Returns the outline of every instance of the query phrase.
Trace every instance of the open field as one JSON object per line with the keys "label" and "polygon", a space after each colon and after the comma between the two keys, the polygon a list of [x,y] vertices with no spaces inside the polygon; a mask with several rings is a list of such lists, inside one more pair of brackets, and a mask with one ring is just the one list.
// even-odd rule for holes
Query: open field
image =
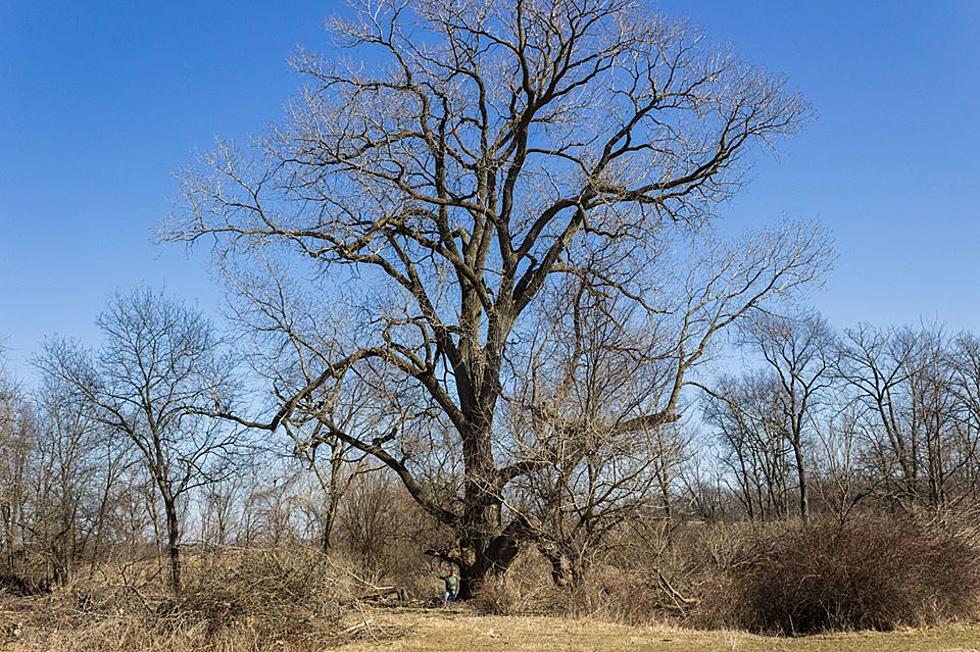
{"label": "open field", "polygon": [[[460,607],[441,610],[366,607],[347,621],[351,625],[367,622],[370,626],[356,635],[361,639],[336,647],[328,643],[314,647],[277,644],[263,649],[289,650],[310,649],[336,649],[342,652],[570,652],[676,652],[692,650],[708,652],[829,652],[835,651],[980,652],[980,625],[967,625],[905,630],[887,633],[879,632],[833,634],[796,638],[763,637],[735,631],[702,631],[672,627],[667,625],[629,626],[600,621],[550,617],[480,616]],[[81,632],[62,631],[42,633],[31,620],[31,600],[0,600],[0,652],[37,652],[74,646]],[[127,644],[115,638],[120,631],[95,623],[85,637],[96,644],[93,650],[127,650]],[[190,652],[200,647],[178,636],[167,640],[144,639],[141,645],[150,645],[155,650]],[[237,642],[227,639],[209,649],[236,652],[255,649],[242,638]]]}
{"label": "open field", "polygon": [[980,626],[958,626],[887,633],[876,632],[814,636],[794,639],[761,637],[738,632],[708,632],[678,629],[665,626],[633,627],[597,622],[539,617],[476,616],[458,612],[430,612],[384,614],[376,621],[382,630],[390,628],[406,628],[404,635],[393,640],[387,636],[376,641],[366,640],[342,646],[343,652],[379,652],[383,650],[402,652],[493,652],[516,651],[539,652],[612,652],[665,651],[808,652],[855,651],[962,652],[980,649]]}

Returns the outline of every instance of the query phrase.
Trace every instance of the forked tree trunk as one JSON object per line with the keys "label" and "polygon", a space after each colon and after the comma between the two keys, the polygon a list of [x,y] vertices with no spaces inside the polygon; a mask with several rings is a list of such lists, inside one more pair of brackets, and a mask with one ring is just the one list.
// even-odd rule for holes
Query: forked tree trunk
{"label": "forked tree trunk", "polygon": [[466,600],[478,595],[488,578],[504,574],[520,551],[520,540],[517,529],[513,524],[505,528],[500,528],[499,504],[472,511],[467,520],[466,533],[460,538],[462,558],[459,564],[461,581],[459,599]]}
{"label": "forked tree trunk", "polygon": [[472,562],[460,564],[460,574],[461,578],[459,599],[468,600],[478,595],[489,578],[504,574],[516,557],[520,550],[519,540],[506,534],[501,534],[491,540],[490,544],[477,554],[473,556]]}
{"label": "forked tree trunk", "polygon": [[561,588],[576,587],[580,586],[585,578],[588,569],[585,557],[569,550],[553,542],[539,542],[537,548],[550,564],[551,568],[551,576],[555,586]]}
{"label": "forked tree trunk", "polygon": [[482,462],[479,474],[470,473],[466,488],[467,507],[459,535],[461,558],[459,562],[461,581],[459,599],[466,600],[475,596],[481,591],[488,577],[504,574],[520,551],[522,529],[516,520],[504,527],[501,520],[501,498],[486,490],[492,474],[484,469],[494,469],[488,447],[487,454]]}

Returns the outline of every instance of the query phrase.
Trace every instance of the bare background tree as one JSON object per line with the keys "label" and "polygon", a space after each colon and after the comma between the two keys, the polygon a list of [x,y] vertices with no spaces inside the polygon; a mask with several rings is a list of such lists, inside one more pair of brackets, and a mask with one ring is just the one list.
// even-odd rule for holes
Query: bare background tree
{"label": "bare background tree", "polygon": [[[30,437],[33,424],[33,417],[18,385],[8,374],[5,363],[5,357],[0,357],[0,551],[8,569],[16,568],[17,555],[26,538],[24,513],[28,491],[27,467],[30,450]],[[5,356],[5,351],[0,347],[0,356]]]}
{"label": "bare background tree", "polygon": [[180,544],[181,540],[180,509],[186,493],[230,473],[230,458],[239,442],[229,425],[203,415],[230,404],[234,392],[230,362],[219,349],[219,341],[211,325],[201,316],[177,302],[145,289],[116,297],[97,322],[106,339],[99,351],[89,352],[63,340],[53,340],[37,363],[46,375],[71,387],[83,403],[91,408],[90,417],[113,434],[128,438],[146,474],[151,478],[164,511],[172,588],[179,592],[181,584]]}
{"label": "bare background tree", "polygon": [[830,376],[835,344],[831,330],[823,319],[815,315],[806,315],[796,318],[782,318],[763,313],[752,320],[745,330],[750,346],[758,351],[770,371],[778,381],[777,401],[784,433],[792,450],[798,488],[799,517],[806,523],[809,510],[806,457],[804,450],[808,433],[812,432],[814,419],[822,392],[830,386]]}

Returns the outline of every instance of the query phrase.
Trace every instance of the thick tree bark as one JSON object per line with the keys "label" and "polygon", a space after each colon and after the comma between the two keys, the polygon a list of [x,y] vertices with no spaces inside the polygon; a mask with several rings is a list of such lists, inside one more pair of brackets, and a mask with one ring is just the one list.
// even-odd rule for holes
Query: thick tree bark
{"label": "thick tree bark", "polygon": [[481,506],[467,510],[467,514],[460,538],[460,545],[462,552],[460,563],[461,584],[459,598],[465,600],[478,594],[489,577],[502,574],[507,570],[520,551],[521,541],[516,526],[512,523],[502,528],[499,500],[489,501],[484,497]]}
{"label": "thick tree bark", "polygon": [[519,520],[514,520],[504,526],[501,513],[502,503],[499,486],[498,471],[494,463],[490,441],[490,424],[484,419],[481,427],[464,434],[464,440],[467,479],[464,492],[465,510],[461,522],[456,526],[461,550],[460,566],[461,584],[459,598],[465,600],[477,595],[489,576],[504,574],[520,551],[523,528]]}

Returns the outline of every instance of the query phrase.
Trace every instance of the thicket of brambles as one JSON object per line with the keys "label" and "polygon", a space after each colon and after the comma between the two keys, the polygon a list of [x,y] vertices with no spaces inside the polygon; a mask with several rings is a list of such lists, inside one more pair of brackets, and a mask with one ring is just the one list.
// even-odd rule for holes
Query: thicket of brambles
{"label": "thicket of brambles", "polygon": [[[417,597],[436,593],[435,574],[460,573],[462,598],[485,610],[600,614],[635,622],[670,615],[691,623],[787,633],[934,622],[972,616],[977,597],[976,529],[980,472],[980,338],[931,326],[834,328],[806,306],[806,291],[822,281],[834,257],[828,237],[814,222],[787,222],[735,239],[713,229],[757,152],[801,128],[809,107],[783,82],[632,0],[410,1],[368,3],[354,19],[331,24],[344,56],[301,54],[293,61],[305,84],[281,123],[247,147],[223,142],[183,177],[183,202],[162,231],[163,240],[209,244],[230,295],[227,323],[217,326],[183,302],[145,288],[113,298],[97,319],[102,338],[92,347],[53,337],[33,359],[33,385],[4,380],[0,395],[0,582],[6,591],[71,601],[70,613],[131,615],[158,638],[176,623],[212,642],[236,632],[259,642],[303,637],[275,618],[329,626],[362,595],[389,584]],[[108,588],[121,605],[98,603]]]}

